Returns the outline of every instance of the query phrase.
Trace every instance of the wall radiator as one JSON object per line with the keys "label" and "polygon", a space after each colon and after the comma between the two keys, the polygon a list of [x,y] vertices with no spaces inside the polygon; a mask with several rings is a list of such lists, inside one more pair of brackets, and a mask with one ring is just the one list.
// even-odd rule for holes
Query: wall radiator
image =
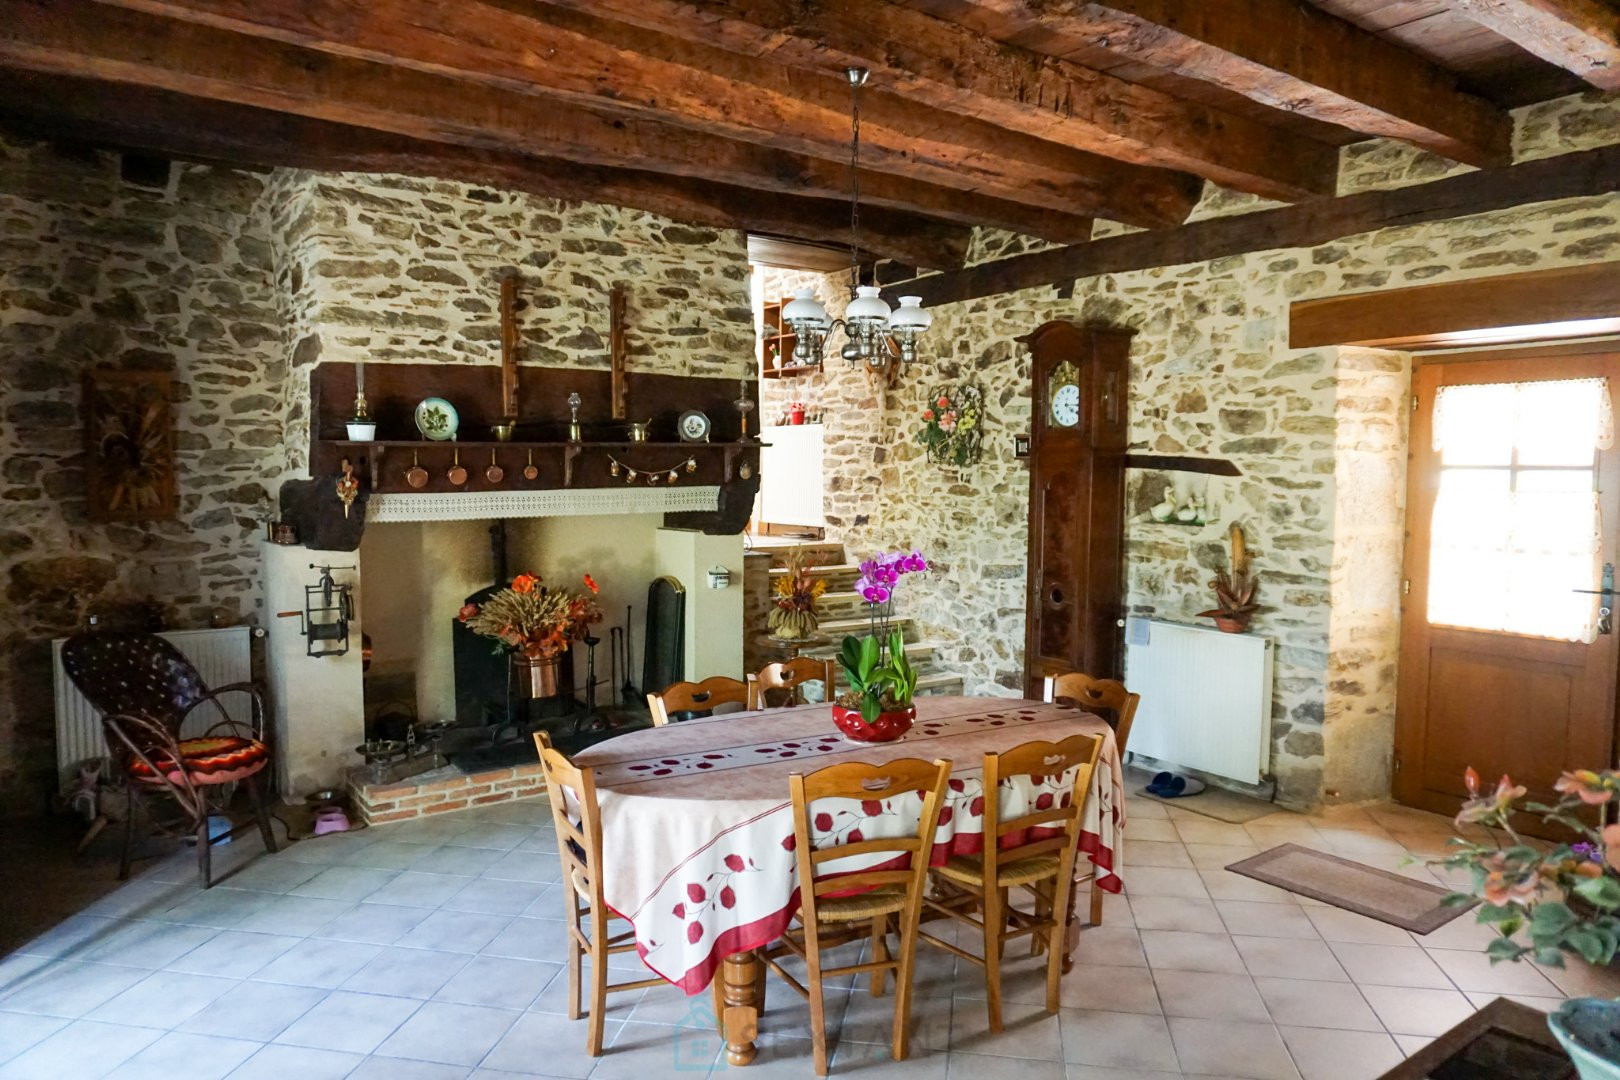
{"label": "wall radiator", "polygon": [[[60,652],[66,638],[52,641],[58,771],[62,791],[69,790],[77,767],[88,759],[107,757],[108,753],[99,714],[76,688],[63,669]],[[161,634],[194,664],[206,685],[212,688],[252,679],[251,628],[246,626],[217,629],[174,631]],[[194,712],[181,733],[185,738],[197,735],[221,719],[217,711],[205,705]],[[233,718],[248,721],[250,707],[244,694],[229,694],[221,700]]]}
{"label": "wall radiator", "polygon": [[1270,640],[1251,634],[1235,634],[1155,620],[1131,618],[1126,628],[1126,683],[1142,697],[1130,738],[1130,751],[1168,763],[1255,785],[1269,772],[1273,660]]}

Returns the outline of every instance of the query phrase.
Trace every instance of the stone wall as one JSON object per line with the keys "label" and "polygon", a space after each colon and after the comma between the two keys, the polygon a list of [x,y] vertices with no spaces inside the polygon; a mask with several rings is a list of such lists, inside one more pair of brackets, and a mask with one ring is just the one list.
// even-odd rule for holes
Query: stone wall
{"label": "stone wall", "polygon": [[[1210,569],[1223,563],[1226,528],[1241,521],[1262,580],[1255,630],[1277,641],[1272,760],[1282,801],[1297,805],[1386,795],[1394,700],[1408,365],[1403,356],[1349,349],[1289,349],[1288,306],[1298,300],[1523,269],[1537,269],[1620,258],[1620,196],[1566,200],[1356,236],[1315,248],[1268,251],[1209,262],[1106,275],[938,308],[918,366],[877,395],[864,374],[829,359],[826,375],[801,381],[802,391],[843,433],[848,450],[829,462],[827,513],[830,532],[856,555],[878,547],[920,546],[939,572],[903,588],[900,602],[941,649],[940,666],[966,676],[968,692],[1014,694],[1021,687],[1028,472],[1012,455],[1012,436],[1030,425],[1029,359],[1015,339],[1051,318],[1132,326],[1132,448],[1145,451],[1226,458],[1244,475],[1212,484],[1213,522],[1199,530],[1136,520],[1127,525],[1127,608],[1137,614],[1190,622],[1207,605]],[[940,383],[972,379],[982,383],[989,412],[983,463],[962,472],[928,464],[913,440],[922,408]],[[1620,96],[1592,93],[1519,111],[1517,155],[1524,160],[1620,140]],[[1393,143],[1371,142],[1346,150],[1340,187],[1350,191],[1425,182],[1458,168]],[[1250,212],[1266,203],[1209,188],[1196,216]],[[843,294],[843,282],[833,277],[820,283],[823,300]],[[982,250],[999,251],[1004,241],[989,237]],[[1099,236],[1122,231],[1100,222]]]}
{"label": "stone wall", "polygon": [[[35,810],[55,771],[49,639],[78,629],[92,612],[115,622],[154,599],[171,626],[203,626],[254,614],[259,600],[253,565],[261,519],[278,479],[281,437],[276,389],[285,376],[269,234],[262,212],[265,176],[189,165],[137,182],[123,181],[117,155],[66,151],[41,143],[0,140],[0,518],[0,574],[7,600],[0,612],[0,814]],[[174,375],[179,512],[174,520],[149,524],[95,524],[86,517],[79,403],[83,374],[100,367],[167,371]]]}

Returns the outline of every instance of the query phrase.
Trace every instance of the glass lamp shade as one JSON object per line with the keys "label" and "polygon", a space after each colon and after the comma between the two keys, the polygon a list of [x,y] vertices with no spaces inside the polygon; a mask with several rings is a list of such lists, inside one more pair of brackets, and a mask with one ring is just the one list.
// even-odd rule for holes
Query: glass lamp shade
{"label": "glass lamp shade", "polygon": [[803,287],[796,291],[793,299],[784,306],[781,313],[782,320],[797,330],[828,327],[830,323],[825,308],[819,301],[810,287]]}
{"label": "glass lamp shade", "polygon": [[885,323],[890,319],[890,306],[879,296],[880,288],[875,286],[859,286],[856,291],[857,295],[850,302],[846,310],[845,317],[847,321],[864,323],[878,321]]}
{"label": "glass lamp shade", "polygon": [[908,331],[914,335],[923,333],[930,327],[933,321],[932,313],[921,308],[921,297],[913,296],[900,297],[900,306],[889,316],[888,323],[891,332],[898,333]]}

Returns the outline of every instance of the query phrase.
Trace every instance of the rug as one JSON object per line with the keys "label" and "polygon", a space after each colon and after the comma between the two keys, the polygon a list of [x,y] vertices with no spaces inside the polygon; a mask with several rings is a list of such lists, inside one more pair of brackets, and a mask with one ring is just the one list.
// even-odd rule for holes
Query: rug
{"label": "rug", "polygon": [[1227,823],[1241,825],[1278,812],[1279,808],[1271,802],[1224,790],[1212,785],[1195,795],[1166,799],[1153,795],[1143,789],[1153,775],[1133,768],[1128,775],[1128,788],[1142,797]]}
{"label": "rug", "polygon": [[1432,932],[1473,907],[1473,903],[1451,906],[1440,903],[1451,891],[1436,885],[1293,844],[1284,844],[1227,866],[1227,870],[1420,934]]}

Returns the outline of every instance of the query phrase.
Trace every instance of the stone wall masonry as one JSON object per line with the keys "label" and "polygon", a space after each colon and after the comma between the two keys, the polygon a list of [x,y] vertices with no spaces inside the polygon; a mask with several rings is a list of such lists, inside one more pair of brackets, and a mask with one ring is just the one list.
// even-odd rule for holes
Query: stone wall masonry
{"label": "stone wall masonry", "polygon": [[[175,166],[158,186],[123,181],[117,155],[61,149],[39,142],[0,140],[0,539],[0,577],[7,601],[0,613],[0,815],[37,811],[55,773],[49,639],[77,630],[92,612],[117,622],[149,599],[159,602],[171,627],[191,627],[253,615],[260,604],[254,569],[260,523],[279,473],[281,434],[276,389],[285,376],[269,234],[261,214],[266,176],[199,166]],[[180,513],[171,521],[144,524],[90,523],[85,506],[80,396],[84,374],[100,367],[173,372]]]}
{"label": "stone wall masonry", "polygon": [[[964,675],[968,693],[1015,694],[1021,687],[1028,472],[1012,455],[1012,435],[1030,428],[1029,357],[1015,339],[1052,318],[1132,327],[1132,449],[1230,459],[1244,475],[1211,485],[1216,520],[1199,530],[1134,520],[1127,527],[1126,608],[1132,613],[1189,622],[1208,604],[1211,569],[1224,564],[1227,525],[1242,522],[1261,580],[1256,631],[1276,640],[1272,762],[1282,803],[1300,806],[1385,796],[1393,719],[1404,471],[1408,361],[1398,354],[1328,348],[1295,351],[1287,343],[1289,305],[1299,299],[1620,258],[1620,196],[1566,200],[1350,237],[1336,243],[1102,276],[937,308],[920,363],[884,393],[873,393],[865,375],[829,359],[826,374],[794,384],[829,416],[828,445],[847,436],[826,477],[828,531],[856,556],[875,548],[916,545],[933,559],[937,573],[904,586],[900,602],[927,638],[941,642],[939,666]],[[929,396],[940,383],[972,378],[984,387],[989,414],[983,463],[962,472],[929,464],[912,439]],[[1620,95],[1593,93],[1519,110],[1516,146],[1521,160],[1620,141]],[[1375,141],[1347,149],[1341,189],[1420,183],[1447,172],[1405,147]],[[1211,190],[1198,207],[1199,216],[1254,210],[1258,201]],[[823,300],[842,295],[841,280],[823,282]]]}

